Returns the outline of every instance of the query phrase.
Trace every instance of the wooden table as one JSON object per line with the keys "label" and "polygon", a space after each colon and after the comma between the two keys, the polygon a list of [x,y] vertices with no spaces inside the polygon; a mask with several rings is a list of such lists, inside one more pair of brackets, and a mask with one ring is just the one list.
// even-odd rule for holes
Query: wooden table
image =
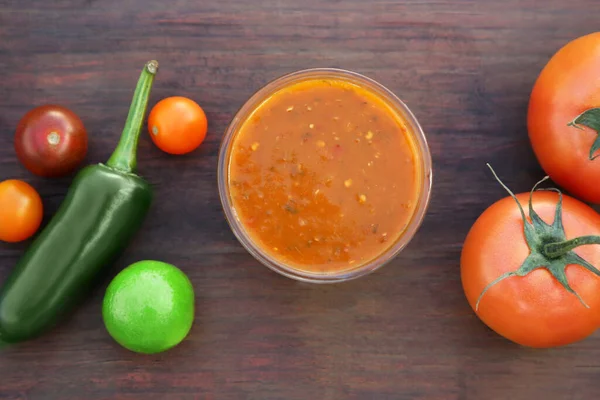
{"label": "wooden table", "polygon": [[[597,29],[600,2],[589,0],[422,1],[308,0],[171,0],[63,0],[31,2],[0,0],[0,179],[17,178],[31,182],[42,194],[48,217],[56,210],[72,179],[46,180],[32,176],[18,163],[12,147],[14,129],[21,116],[33,106],[54,102],[71,107],[82,117],[92,138],[87,163],[106,161],[122,129],[135,81],[144,62],[155,57],[162,64],[152,95],[152,103],[171,94],[192,97],[206,109],[211,124],[204,147],[190,156],[172,157],[159,152],[144,135],[140,148],[140,172],[156,186],[156,201],[146,225],[116,266],[116,270],[140,259],[158,259],[173,263],[190,275],[197,293],[196,322],[188,340],[173,350],[156,356],[138,356],[119,347],[105,332],[100,313],[104,284],[66,322],[47,336],[0,353],[0,399],[289,399],[469,399],[526,399],[587,400],[600,398],[600,333],[569,347],[544,351],[520,348],[487,329],[474,314],[463,296],[459,274],[460,245],[473,221],[487,206],[505,194],[484,166],[490,162],[514,191],[526,191],[543,175],[529,146],[525,123],[526,107],[533,82],[550,56],[567,41]],[[273,78],[298,69],[321,66],[340,67],[366,74],[392,89],[413,109],[427,133],[434,161],[434,190],[428,217],[410,246],[390,264],[368,277],[335,286],[313,286],[286,279],[260,265],[236,241],[223,216],[217,192],[216,170],[219,141],[233,114],[253,92]],[[0,244],[0,279],[4,279],[27,245]]]}

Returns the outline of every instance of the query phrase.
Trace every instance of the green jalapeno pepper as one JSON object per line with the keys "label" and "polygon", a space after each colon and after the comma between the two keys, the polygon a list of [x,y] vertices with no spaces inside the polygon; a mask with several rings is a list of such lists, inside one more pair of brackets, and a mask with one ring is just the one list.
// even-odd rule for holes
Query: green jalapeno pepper
{"label": "green jalapeno pepper", "polygon": [[126,247],[143,222],[152,202],[152,188],[145,180],[135,174],[137,146],[147,108],[149,95],[159,64],[155,61],[150,61],[145,66],[140,76],[122,135],[117,147],[107,163],[88,166],[78,173],[57,213],[34,241],[13,270],[0,290],[0,342],[11,343],[19,342],[34,338],[49,330],[67,313],[83,300],[100,278]]}

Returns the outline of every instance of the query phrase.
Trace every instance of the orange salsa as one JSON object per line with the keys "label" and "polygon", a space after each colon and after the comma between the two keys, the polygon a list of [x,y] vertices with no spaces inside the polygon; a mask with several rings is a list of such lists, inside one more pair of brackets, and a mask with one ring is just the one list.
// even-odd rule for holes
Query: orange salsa
{"label": "orange salsa", "polygon": [[267,254],[290,268],[316,273],[336,273],[353,269],[374,259],[397,241],[412,218],[420,193],[417,146],[402,117],[379,96],[370,90],[344,80],[313,78],[292,84],[276,92],[258,106],[240,126],[234,136],[228,166],[227,181],[233,208],[240,222],[252,240]]}

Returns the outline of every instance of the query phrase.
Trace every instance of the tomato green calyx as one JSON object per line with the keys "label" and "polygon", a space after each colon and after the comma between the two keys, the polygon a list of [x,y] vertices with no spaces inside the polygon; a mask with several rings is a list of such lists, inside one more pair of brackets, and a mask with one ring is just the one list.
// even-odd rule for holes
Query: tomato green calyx
{"label": "tomato green calyx", "polygon": [[593,108],[588,110],[587,110],[578,116],[572,121],[567,124],[568,126],[572,126],[578,129],[582,129],[580,125],[586,126],[594,130],[598,135],[595,140],[590,150],[589,157],[590,160],[593,160],[599,156],[600,154],[594,155],[600,148],[600,108]]}
{"label": "tomato green calyx", "polygon": [[146,63],[139,78],[130,107],[128,116],[119,143],[107,163],[108,166],[122,171],[134,173],[137,166],[137,148],[140,135],[148,104],[150,92],[153,84],[154,78],[158,70],[158,62],[153,60]]}
{"label": "tomato green calyx", "polygon": [[566,253],[575,248],[583,245],[600,244],[600,236],[584,236],[573,239],[555,243],[549,243],[544,246],[544,253],[547,257],[552,258],[557,258],[562,256]]}
{"label": "tomato green calyx", "polygon": [[495,178],[517,203],[522,217],[525,237],[530,253],[521,266],[515,271],[508,272],[497,278],[486,286],[481,293],[476,303],[476,311],[478,310],[481,299],[490,288],[506,278],[517,276],[522,278],[537,269],[544,268],[549,271],[568,292],[576,296],[585,307],[590,308],[585,302],[569,285],[565,272],[568,265],[575,264],[580,265],[600,277],[600,270],[572,251],[576,247],[589,244],[600,244],[600,236],[584,236],[573,239],[567,240],[562,221],[562,193],[557,189],[540,189],[556,191],[559,195],[553,223],[550,225],[543,221],[533,208],[532,204],[533,194],[541,183],[548,179],[547,176],[534,185],[530,193],[529,204],[529,218],[531,222],[527,219],[522,206],[512,191],[503,183],[489,164],[487,164]]}

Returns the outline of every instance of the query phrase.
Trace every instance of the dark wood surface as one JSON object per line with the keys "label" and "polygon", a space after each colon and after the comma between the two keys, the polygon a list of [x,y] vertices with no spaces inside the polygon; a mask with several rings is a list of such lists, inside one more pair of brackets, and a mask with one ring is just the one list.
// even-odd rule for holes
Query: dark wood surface
{"label": "dark wood surface", "polygon": [[[512,189],[525,192],[543,175],[528,144],[525,122],[527,101],[534,81],[549,57],[567,41],[597,29],[600,3],[594,0],[507,0],[503,1],[227,0],[65,0],[43,1],[0,0],[0,179],[17,178],[31,182],[42,194],[48,217],[57,208],[71,179],[46,180],[33,177],[18,163],[11,144],[17,120],[31,107],[54,101],[72,108],[82,117],[92,138],[87,163],[106,161],[121,131],[135,81],[144,62],[155,57],[162,64],[152,95],[152,102],[170,95],[190,96],[204,106],[209,118],[209,134],[203,148],[189,156],[173,157],[160,153],[144,135],[140,148],[140,172],[156,186],[156,201],[145,226],[116,266],[117,270],[139,259],[157,259],[176,264],[190,276],[197,294],[196,322],[188,339],[177,348],[157,356],[138,356],[119,347],[106,333],[99,311],[105,282],[76,313],[47,336],[0,353],[0,399],[417,399],[430,400],[528,399],[585,400],[600,398],[600,333],[569,347],[544,351],[521,348],[497,336],[478,320],[463,297],[459,273],[460,246],[475,217],[504,193],[484,166],[490,161]],[[412,108],[426,131],[434,161],[434,191],[427,218],[411,245],[389,265],[366,278],[334,286],[309,286],[280,276],[260,265],[238,244],[225,221],[218,198],[216,178],[217,154],[221,136],[235,111],[256,90],[270,80],[293,70],[319,66],[340,67],[366,74],[392,89]],[[4,279],[28,243],[0,246],[0,279]]]}

